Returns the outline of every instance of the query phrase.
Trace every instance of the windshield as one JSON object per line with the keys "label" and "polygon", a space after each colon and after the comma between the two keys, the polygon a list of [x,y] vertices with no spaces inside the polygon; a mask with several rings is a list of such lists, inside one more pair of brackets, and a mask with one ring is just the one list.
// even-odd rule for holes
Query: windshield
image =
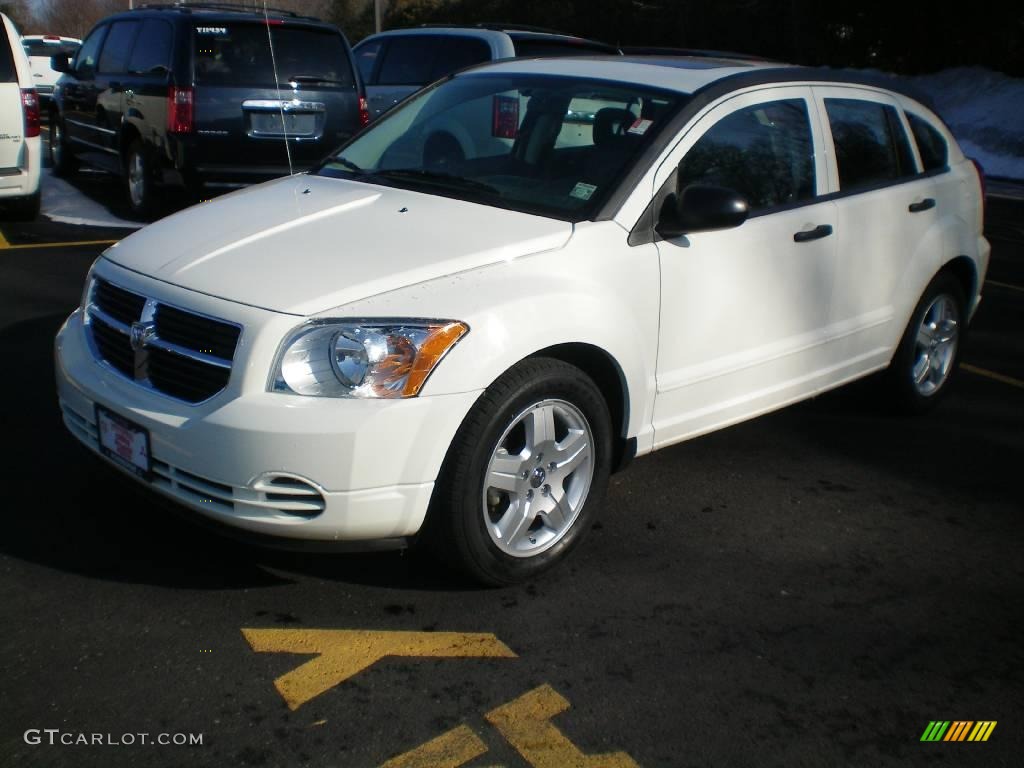
{"label": "windshield", "polygon": [[416,95],[358,136],[318,170],[319,174],[407,188],[573,221],[588,219],[613,190],[687,97],[683,94],[658,91],[631,84],[553,76],[500,75],[481,73],[458,76]]}

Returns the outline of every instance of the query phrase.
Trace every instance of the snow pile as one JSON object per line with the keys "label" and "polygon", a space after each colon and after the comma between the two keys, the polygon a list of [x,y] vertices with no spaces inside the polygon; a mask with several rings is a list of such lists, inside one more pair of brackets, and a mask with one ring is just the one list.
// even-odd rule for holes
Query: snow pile
{"label": "snow pile", "polygon": [[933,74],[906,78],[909,83],[929,96],[936,110],[950,127],[966,155],[979,161],[985,170],[986,175],[1024,180],[1024,80],[1013,78],[984,68],[972,67],[951,69]]}
{"label": "snow pile", "polygon": [[102,204],[94,200],[64,180],[53,175],[51,169],[43,169],[41,182],[43,215],[55,222],[86,226],[124,228],[141,228],[141,223],[122,219],[114,215]]}

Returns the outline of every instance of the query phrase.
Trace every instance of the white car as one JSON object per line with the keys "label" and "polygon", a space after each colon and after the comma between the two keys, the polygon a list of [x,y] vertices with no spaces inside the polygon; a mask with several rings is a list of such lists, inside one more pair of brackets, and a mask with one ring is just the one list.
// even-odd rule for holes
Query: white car
{"label": "white car", "polygon": [[81,39],[52,35],[24,35],[22,39],[22,44],[30,63],[34,85],[43,104],[44,111],[48,111],[47,106],[52,99],[54,88],[61,74],[51,67],[51,57],[58,55],[74,56],[81,44]]}
{"label": "white car", "polygon": [[[402,544],[423,539],[478,580],[499,585],[529,578],[563,558],[590,528],[610,474],[634,457],[765,413],[884,369],[892,401],[922,412],[949,389],[966,325],[979,303],[990,250],[982,234],[981,176],[938,117],[922,102],[858,78],[825,71],[726,60],[594,59],[512,60],[475,69],[424,90],[357,136],[318,169],[228,196],[155,223],[106,250],[89,275],[81,304],[56,339],[58,391],[65,424],[78,439],[151,488],[207,518],[274,539]],[[454,113],[488,116],[466,126],[474,149],[457,164],[431,156],[431,136]],[[593,121],[580,124],[570,116],[591,110]]]}
{"label": "white car", "polygon": [[30,65],[20,43],[20,36],[9,18],[0,12],[0,203],[18,218],[33,219],[37,216],[40,206],[41,138],[40,107],[38,95],[34,88]]}

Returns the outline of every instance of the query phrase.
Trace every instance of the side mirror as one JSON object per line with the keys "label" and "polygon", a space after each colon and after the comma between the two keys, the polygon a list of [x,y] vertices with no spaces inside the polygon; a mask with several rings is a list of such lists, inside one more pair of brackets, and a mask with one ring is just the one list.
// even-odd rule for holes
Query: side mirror
{"label": "side mirror", "polygon": [[655,229],[659,235],[668,240],[686,234],[739,227],[749,216],[749,206],[745,198],[736,191],[722,187],[694,184],[666,198],[662,206]]}
{"label": "side mirror", "polygon": [[72,71],[69,59],[68,54],[64,53],[60,53],[50,57],[50,68],[56,72],[65,73],[69,73]]}

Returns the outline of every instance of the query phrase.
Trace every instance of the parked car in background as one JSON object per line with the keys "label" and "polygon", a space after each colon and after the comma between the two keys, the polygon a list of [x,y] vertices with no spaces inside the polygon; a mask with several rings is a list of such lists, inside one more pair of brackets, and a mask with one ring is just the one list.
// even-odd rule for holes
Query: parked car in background
{"label": "parked car in background", "polygon": [[367,91],[371,119],[375,119],[410,94],[426,85],[463,68],[485,62],[515,57],[549,57],[591,55],[620,55],[617,48],[600,42],[530,27],[517,27],[506,25],[480,25],[472,27],[427,26],[416,28],[392,30],[369,36],[356,45],[355,54],[358,67]]}
{"label": "parked car in background", "polygon": [[280,11],[267,12],[214,4],[144,7],[106,18],[89,33],[72,62],[64,59],[57,68],[66,72],[54,93],[50,147],[55,171],[67,175],[80,161],[123,176],[131,209],[142,217],[151,212],[159,184],[183,185],[199,196],[208,188],[239,186],[309,168],[368,122],[364,95],[354,69],[351,50],[343,33],[335,26],[316,19]]}
{"label": "parked car in background", "polygon": [[80,39],[53,35],[24,35],[22,39],[22,44],[29,59],[32,71],[34,85],[39,95],[44,116],[49,114],[54,87],[61,74],[51,67],[51,58],[56,55],[73,57],[82,43]]}
{"label": "parked car in background", "polygon": [[[593,525],[610,473],[637,456],[752,418],[882,370],[889,401],[912,413],[930,409],[951,387],[966,326],[978,306],[991,251],[984,237],[981,176],[937,115],[924,103],[867,76],[730,60],[592,57],[548,60],[512,59],[464,71],[421,91],[363,131],[313,173],[280,180],[185,211],[123,239],[95,261],[78,307],[56,337],[57,390],[64,422],[77,439],[140,482],[198,514],[241,532],[314,545],[424,542],[479,581],[499,585],[532,578],[563,559]],[[438,170],[430,138],[453,120],[464,125],[474,152]]]}
{"label": "parked car in background", "polygon": [[34,87],[29,61],[20,43],[20,37],[14,25],[6,15],[0,13],[0,203],[17,218],[34,219],[40,210],[41,143],[40,108],[38,95]]}

